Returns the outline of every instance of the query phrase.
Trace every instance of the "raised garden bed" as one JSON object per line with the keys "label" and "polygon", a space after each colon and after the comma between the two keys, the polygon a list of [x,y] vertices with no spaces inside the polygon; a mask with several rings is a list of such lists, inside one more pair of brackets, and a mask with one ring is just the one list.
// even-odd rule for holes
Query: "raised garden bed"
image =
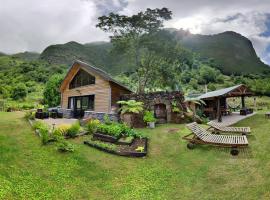
{"label": "raised garden bed", "polygon": [[106,142],[116,143],[118,140],[118,138],[114,136],[109,135],[101,133],[94,133],[93,135],[93,139],[100,140]]}
{"label": "raised garden bed", "polygon": [[[107,145],[101,145],[92,140],[86,141],[84,141],[84,144],[95,148],[105,152],[121,156],[132,157],[143,157],[147,155],[148,141],[148,139],[146,138],[135,138],[132,143],[131,145],[119,145],[103,142]],[[141,147],[144,149],[141,151],[135,150],[139,147]]]}

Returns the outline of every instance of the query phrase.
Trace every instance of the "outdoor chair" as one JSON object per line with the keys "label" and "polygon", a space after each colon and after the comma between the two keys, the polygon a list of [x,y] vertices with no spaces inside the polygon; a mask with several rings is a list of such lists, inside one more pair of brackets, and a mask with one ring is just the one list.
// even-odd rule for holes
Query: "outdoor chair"
{"label": "outdoor chair", "polygon": [[251,131],[250,127],[235,127],[223,126],[218,123],[214,122],[215,121],[211,121],[207,123],[210,127],[208,130],[213,129],[215,134],[220,132],[227,133],[241,133],[243,135],[247,135],[251,133]]}
{"label": "outdoor chair", "polygon": [[188,129],[192,131],[192,133],[185,136],[182,139],[189,141],[188,145],[187,143],[187,148],[192,149],[194,148],[196,144],[205,144],[217,146],[222,147],[231,147],[231,152],[230,150],[231,155],[238,155],[239,153],[238,147],[247,147],[248,145],[248,141],[246,136],[228,135],[219,135],[213,134],[201,127],[195,122],[186,125]]}

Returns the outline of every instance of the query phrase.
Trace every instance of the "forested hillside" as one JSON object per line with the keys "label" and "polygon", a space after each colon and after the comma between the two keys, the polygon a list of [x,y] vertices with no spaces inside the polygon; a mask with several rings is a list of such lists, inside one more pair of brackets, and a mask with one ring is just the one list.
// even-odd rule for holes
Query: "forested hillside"
{"label": "forested hillside", "polygon": [[[261,74],[270,73],[270,67],[262,62],[256,53],[250,40],[239,34],[234,32],[226,32],[214,35],[194,35],[182,30],[168,29],[172,36],[176,38],[181,45],[199,54],[202,58],[213,59],[215,63],[215,67],[223,72],[223,73],[228,75],[233,74],[239,75],[243,74]],[[110,52],[112,47],[111,43],[107,42],[99,42],[84,44],[80,44],[76,42],[68,42],[70,43],[48,46],[42,53],[40,57],[41,59],[54,64],[64,64],[69,65],[76,59],[83,60],[99,67],[113,74],[117,74],[121,72],[130,72],[135,70],[133,66],[120,53],[112,55]]]}

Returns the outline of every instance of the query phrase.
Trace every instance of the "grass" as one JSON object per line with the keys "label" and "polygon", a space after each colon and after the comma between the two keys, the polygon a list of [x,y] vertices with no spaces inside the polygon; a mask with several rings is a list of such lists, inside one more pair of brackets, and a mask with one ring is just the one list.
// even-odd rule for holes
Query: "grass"
{"label": "grass", "polygon": [[[232,157],[229,153],[229,149],[223,149],[207,146],[199,146],[192,150],[186,149],[186,143],[180,137],[190,132],[184,126],[171,124],[159,126],[155,129],[142,129],[143,134],[149,136],[149,155],[145,158],[126,158],[108,154],[82,144],[89,136],[68,140],[75,145],[75,153],[59,153],[53,144],[45,146],[41,145],[40,139],[34,133],[27,122],[22,119],[23,113],[0,113],[0,199],[156,199],[261,199],[270,199],[269,189],[270,185],[270,139],[269,134],[270,120],[265,119],[263,114],[258,114],[237,124],[241,126],[251,126],[253,135],[249,137],[250,146],[247,150],[241,151],[239,157]],[[177,127],[179,131],[168,131]]]}

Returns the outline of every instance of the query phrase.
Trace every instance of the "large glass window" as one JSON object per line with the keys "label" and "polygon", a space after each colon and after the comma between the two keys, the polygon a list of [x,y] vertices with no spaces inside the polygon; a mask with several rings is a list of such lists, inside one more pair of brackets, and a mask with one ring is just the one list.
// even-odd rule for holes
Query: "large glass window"
{"label": "large glass window", "polygon": [[87,96],[83,96],[69,97],[68,100],[68,108],[71,109],[88,110],[94,110],[94,95],[89,95]]}
{"label": "large glass window", "polygon": [[95,77],[91,75],[85,71],[81,69],[80,69],[74,77],[70,83],[69,88],[72,89],[74,88],[83,86],[88,85],[95,84]]}

